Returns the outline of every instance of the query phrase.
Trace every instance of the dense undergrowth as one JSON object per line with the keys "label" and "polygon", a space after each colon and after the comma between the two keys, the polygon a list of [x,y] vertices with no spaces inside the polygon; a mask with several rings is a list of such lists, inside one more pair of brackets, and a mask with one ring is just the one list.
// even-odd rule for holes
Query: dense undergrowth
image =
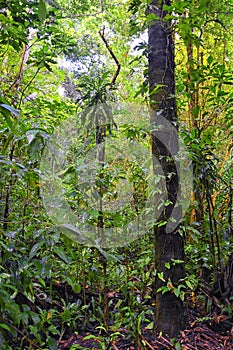
{"label": "dense undergrowth", "polygon": [[[230,349],[230,333],[232,328],[233,278],[233,235],[232,212],[233,191],[232,176],[232,114],[233,110],[232,75],[232,42],[230,14],[232,9],[231,1],[216,2],[210,1],[174,1],[168,14],[173,22],[176,40],[176,97],[181,135],[188,150],[193,169],[193,190],[187,199],[190,203],[180,227],[180,234],[185,236],[186,277],[174,286],[160,275],[163,284],[160,293],[172,293],[185,302],[188,318],[187,329],[180,339],[169,339],[154,333],[155,287],[154,239],[152,230],[124,247],[108,249],[88,247],[72,240],[49,217],[43,205],[41,196],[40,161],[45,146],[59,123],[100,103],[108,104],[147,106],[149,101],[146,30],[152,19],[146,16],[147,2],[133,1],[116,4],[109,1],[91,1],[0,1],[0,59],[1,63],[0,92],[0,332],[0,348],[4,350],[49,349],[84,349],[83,336],[89,344],[89,348],[96,348],[91,342],[93,338],[101,349],[144,349],[158,348],[191,349],[224,348],[224,340]],[[109,201],[117,199],[117,182],[127,180],[135,191],[130,205],[112,218],[114,225],[119,227],[136,216],[145,203],[146,193],[145,171],[130,161],[126,164],[119,158],[118,168],[114,173],[112,164],[101,173]],[[93,225],[99,220],[95,209],[85,207],[85,196],[81,196],[78,185],[77,155],[79,147],[85,146],[82,154],[83,159],[90,148],[95,148],[95,134],[81,137],[62,172],[65,194],[72,209],[81,216],[83,208],[87,211]],[[150,135],[126,120],[121,131],[128,142],[139,142],[150,150]],[[106,135],[119,141],[114,124],[107,127]],[[165,266],[169,269],[181,261],[172,260]],[[192,346],[192,339],[199,342],[196,348]],[[201,332],[206,336],[202,340],[198,338]],[[109,227],[113,223],[106,217]]]}
{"label": "dense undergrowth", "polygon": [[[5,231],[1,241],[2,252],[0,304],[1,308],[1,349],[58,349],[58,342],[67,339],[74,333],[82,335],[92,334],[100,337],[103,349],[107,349],[107,343],[117,338],[121,332],[127,331],[127,340],[136,345],[143,329],[153,330],[154,287],[154,264],[152,238],[150,234],[133,243],[129,247],[106,251],[101,253],[95,248],[82,247],[61,234],[58,230],[47,227],[32,230],[31,218],[28,225],[24,223],[24,227]],[[190,313],[190,306],[198,304],[204,319],[210,320],[221,315],[228,318],[232,318],[232,298],[229,289],[219,290],[218,285],[214,285],[214,278],[210,268],[211,264],[211,258],[208,251],[199,253],[197,243],[193,241],[186,244],[187,258],[187,280],[182,282],[185,292],[185,302]],[[48,226],[48,222],[40,220],[40,226]],[[40,215],[43,209],[39,206]]]}

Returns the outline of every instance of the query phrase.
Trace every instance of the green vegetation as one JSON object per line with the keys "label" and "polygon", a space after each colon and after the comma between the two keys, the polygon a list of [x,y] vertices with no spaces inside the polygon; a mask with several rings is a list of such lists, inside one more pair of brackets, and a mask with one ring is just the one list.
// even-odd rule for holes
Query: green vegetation
{"label": "green vegetation", "polygon": [[[233,69],[232,30],[233,0],[164,1],[165,22],[170,21],[175,47],[176,102],[180,133],[188,150],[192,162],[194,183],[189,207],[179,228],[179,234],[185,241],[185,261],[173,257],[163,264],[168,272],[185,265],[186,275],[176,283],[157,269],[155,256],[156,250],[152,221],[150,230],[125,246],[80,244],[80,239],[73,240],[68,226],[69,234],[52,220],[43,204],[41,193],[42,188],[40,162],[45,147],[60,124],[77,115],[82,126],[88,119],[87,112],[101,105],[105,108],[98,133],[94,128],[82,134],[77,143],[70,148],[60,176],[67,201],[75,214],[81,218],[87,214],[87,223],[98,229],[102,244],[106,238],[101,235],[105,228],[120,228],[137,218],[144,208],[149,196],[147,185],[151,178],[147,168],[142,169],[132,156],[128,158],[120,156],[117,148],[103,160],[98,153],[97,200],[99,205],[108,204],[109,211],[103,213],[100,207],[90,206],[90,183],[80,182],[83,162],[89,153],[106,139],[106,150],[109,142],[121,143],[122,149],[130,144],[141,145],[149,153],[151,149],[151,136],[140,124],[140,113],[148,108],[152,98],[160,93],[161,85],[151,91],[149,82],[147,30],[159,19],[148,9],[152,2],[144,0],[107,1],[69,0],[0,0],[0,266],[0,349],[59,349],[59,344],[75,333],[87,336],[85,340],[96,339],[101,349],[110,349],[116,338],[127,338],[128,344],[147,349],[142,330],[152,331],[157,328],[154,319],[156,294],[176,296],[189,311],[190,305],[198,305],[203,312],[202,317],[208,320],[211,314],[232,316],[233,287],[233,233],[232,212],[233,190],[232,144],[233,126]],[[125,122],[116,127],[119,110],[110,109],[113,105],[121,106],[121,113],[126,113]],[[124,205],[116,210],[114,206],[118,199],[123,199]],[[133,115],[138,113],[137,123],[130,118],[129,107]],[[161,219],[155,224],[160,228],[168,222]]]}

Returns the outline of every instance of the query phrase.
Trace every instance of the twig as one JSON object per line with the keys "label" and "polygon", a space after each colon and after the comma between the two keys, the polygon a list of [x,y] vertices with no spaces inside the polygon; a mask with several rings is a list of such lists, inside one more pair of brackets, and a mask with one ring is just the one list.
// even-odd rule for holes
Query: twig
{"label": "twig", "polygon": [[162,336],[158,337],[163,340],[165,342],[171,347],[173,347],[173,346],[167,339]]}
{"label": "twig", "polygon": [[112,347],[116,350],[120,350],[119,349],[114,343],[114,342],[111,343]]}
{"label": "twig", "polygon": [[36,77],[39,72],[41,68],[40,66],[39,66],[36,71],[32,78],[31,79],[23,90],[21,94],[20,103],[19,101],[19,106],[21,105],[23,97],[24,97],[24,94],[26,90],[30,85]]}
{"label": "twig", "polygon": [[58,341],[59,344],[61,342],[64,334],[66,330],[66,329],[65,327],[62,331]]}
{"label": "twig", "polygon": [[169,350],[171,350],[173,348],[171,344],[171,346],[168,346],[158,340],[156,340],[156,342],[163,346],[165,348]]}
{"label": "twig", "polygon": [[145,343],[148,347],[149,349],[154,350],[154,347],[145,339],[143,335],[140,335],[140,336]]}
{"label": "twig", "polygon": [[9,48],[9,39],[7,45],[5,52],[4,50],[3,52],[0,56],[0,58],[4,56],[8,50]]}
{"label": "twig", "polygon": [[3,320],[1,321],[5,323],[10,327],[11,327],[15,330],[28,341],[29,344],[34,346],[36,348],[41,350],[43,349],[32,341],[34,340],[32,340],[20,330],[16,327],[6,320],[4,318],[0,317],[0,320]]}

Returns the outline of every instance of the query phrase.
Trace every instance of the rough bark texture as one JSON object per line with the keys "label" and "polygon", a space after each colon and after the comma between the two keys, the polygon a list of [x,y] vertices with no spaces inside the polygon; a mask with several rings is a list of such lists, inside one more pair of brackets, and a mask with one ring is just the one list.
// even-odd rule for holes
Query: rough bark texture
{"label": "rough bark texture", "polygon": [[[149,80],[151,96],[151,117],[152,123],[156,123],[156,117],[158,120],[158,114],[177,126],[177,119],[175,93],[174,60],[174,45],[170,23],[164,18],[166,14],[162,7],[165,5],[170,5],[170,1],[163,1],[153,0],[149,6],[149,12],[157,16],[149,28],[149,39],[148,43],[149,59]],[[163,282],[157,275],[155,283],[156,300],[155,323],[155,329],[167,334],[172,337],[178,335],[180,330],[185,327],[185,309],[181,299],[176,297],[173,291],[172,286],[176,287],[180,279],[184,278],[185,273],[184,264],[172,264],[172,259],[184,261],[184,240],[178,231],[178,226],[172,233],[167,233],[166,226],[159,227],[155,226],[154,232],[155,242],[155,262],[157,272],[163,272],[166,282]],[[177,201],[177,197],[179,186],[179,182],[177,170],[177,166],[172,158],[168,145],[170,141],[173,148],[172,155],[178,151],[178,140],[169,140],[165,143],[161,142],[152,132],[152,150],[154,158],[159,159],[160,164],[166,177],[167,196],[171,203],[170,205],[166,207],[159,219],[168,221],[174,207]],[[171,291],[164,294],[156,292],[158,288],[166,284],[169,279],[171,280]],[[169,270],[165,266],[165,262],[171,262],[171,267]],[[168,177],[169,172],[174,174]],[[178,137],[175,134],[171,137]]]}

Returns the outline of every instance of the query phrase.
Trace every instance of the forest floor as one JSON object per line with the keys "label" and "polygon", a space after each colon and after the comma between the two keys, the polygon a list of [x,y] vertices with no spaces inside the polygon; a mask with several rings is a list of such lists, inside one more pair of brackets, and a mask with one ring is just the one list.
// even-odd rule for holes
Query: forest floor
{"label": "forest floor", "polygon": [[140,333],[134,336],[125,328],[121,328],[117,330],[117,336],[111,338],[111,333],[107,334],[100,333],[100,330],[86,331],[77,332],[68,336],[64,334],[63,338],[58,341],[58,350],[77,349],[85,349],[133,350],[156,349],[161,350],[165,349],[184,350],[221,350],[219,349],[229,350],[233,350],[233,319],[227,315],[223,314],[216,309],[208,314],[203,309],[198,303],[194,304],[190,301],[188,303],[188,316],[189,320],[187,328],[181,332],[179,337],[174,340],[160,334],[156,334],[151,330],[146,329],[142,324]]}
{"label": "forest floor", "polygon": [[[233,335],[229,327],[230,322],[225,323],[226,319],[223,318],[212,323],[211,324],[204,321],[191,323],[187,329],[181,332],[181,335],[176,339],[175,343],[167,337],[160,335],[156,335],[146,330],[142,330],[142,334],[138,337],[137,344],[131,344],[130,336],[127,336],[127,331],[119,330],[121,336],[108,344],[107,343],[105,349],[126,350],[159,349],[157,350],[170,349],[197,350],[233,350]],[[85,340],[85,337],[89,334],[83,335],[74,334],[67,340],[60,341],[59,350],[71,349],[103,349],[97,335],[96,338]]]}

